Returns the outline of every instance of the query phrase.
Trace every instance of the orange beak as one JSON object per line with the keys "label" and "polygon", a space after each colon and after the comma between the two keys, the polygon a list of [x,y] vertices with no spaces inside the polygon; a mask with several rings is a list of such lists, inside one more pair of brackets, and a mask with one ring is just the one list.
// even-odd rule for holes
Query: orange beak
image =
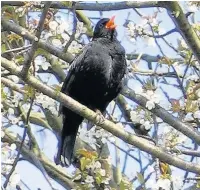
{"label": "orange beak", "polygon": [[113,30],[115,29],[117,25],[116,26],[114,22],[115,16],[112,16],[110,20],[107,22],[105,27],[108,29]]}

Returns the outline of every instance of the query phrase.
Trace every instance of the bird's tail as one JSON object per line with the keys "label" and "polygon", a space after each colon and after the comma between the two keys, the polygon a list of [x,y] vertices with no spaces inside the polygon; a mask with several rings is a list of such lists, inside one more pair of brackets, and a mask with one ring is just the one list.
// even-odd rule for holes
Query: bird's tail
{"label": "bird's tail", "polygon": [[71,114],[66,114],[63,119],[63,127],[61,137],[61,139],[58,144],[58,151],[56,160],[56,164],[60,164],[59,163],[64,166],[69,166],[71,163],[73,159],[73,155],[76,138],[79,126],[83,120],[84,119],[80,116],[74,113],[69,113]]}

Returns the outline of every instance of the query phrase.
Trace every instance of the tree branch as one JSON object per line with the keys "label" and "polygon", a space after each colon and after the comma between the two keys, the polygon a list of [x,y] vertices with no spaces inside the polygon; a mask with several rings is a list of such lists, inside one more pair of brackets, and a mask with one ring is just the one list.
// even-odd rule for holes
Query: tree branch
{"label": "tree branch", "polygon": [[6,78],[2,77],[1,78],[1,82],[6,86],[22,94],[26,93],[25,92],[25,91],[18,86],[17,85],[17,84],[10,80]]}
{"label": "tree branch", "polygon": [[196,33],[193,28],[189,23],[183,11],[178,2],[174,1],[172,2],[163,2],[164,7],[170,10],[170,13],[171,17],[180,30],[180,32],[183,37],[188,45],[191,49],[193,53],[200,64],[200,39]]}
{"label": "tree branch", "polygon": [[[30,163],[34,165],[39,169],[40,169],[38,165],[35,161],[34,162],[36,156],[39,161],[44,167],[49,176],[63,186],[64,188],[69,189],[73,188],[76,189],[77,187],[77,185],[66,175],[66,171],[62,169],[62,167],[57,166],[44,155],[43,154],[39,156],[40,155],[35,155],[34,153],[29,150],[27,146],[23,145],[22,147],[22,151],[21,153],[25,160],[29,161]],[[17,139],[9,134],[10,133],[5,132],[5,135],[3,139],[2,140],[3,142],[7,142],[10,144],[14,143],[19,147],[21,142],[17,140],[15,140]]]}
{"label": "tree branch", "polygon": [[[134,8],[142,8],[157,7],[161,6],[159,2],[155,1],[144,2],[128,1],[122,1],[124,2],[106,3],[81,3],[77,2],[75,6],[76,11],[77,10],[81,10],[98,11],[107,11],[118,10]],[[62,9],[71,9],[72,7],[72,3],[53,2],[51,5],[51,8]],[[13,6],[23,6],[25,3],[21,1],[15,2],[17,1],[3,1],[2,4],[2,6],[8,5]],[[42,8],[42,6],[37,4],[38,5],[33,5],[38,8]]]}
{"label": "tree branch", "polygon": [[[163,121],[167,123],[173,127],[177,130],[181,132],[193,140],[198,144],[200,144],[200,134],[199,132],[194,130],[192,127],[188,126],[180,121],[180,120],[169,113],[163,108],[157,104],[156,104],[154,109],[148,110],[150,111],[158,117],[162,119]],[[148,99],[140,95],[134,93],[133,91],[127,88],[123,90],[122,94],[126,97],[132,100],[144,108],[146,107],[146,102],[147,104]]]}
{"label": "tree branch", "polygon": [[[63,60],[70,63],[74,58],[74,56],[70,53],[64,53],[62,49],[57,48],[43,40],[40,39],[38,43],[38,47],[39,47],[58,57]],[[9,21],[5,21],[7,20],[2,18],[1,21],[2,27],[6,30],[11,31],[31,41],[33,41],[35,37],[34,35],[33,35],[27,30],[20,26]]]}
{"label": "tree branch", "polygon": [[[28,76],[24,81],[28,84],[45,94],[54,99],[60,102],[65,106],[76,113],[87,119],[91,121],[95,124],[99,126],[113,134],[121,139],[125,142],[137,147],[143,151],[147,152],[153,156],[158,158],[162,161],[180,168],[189,171],[196,173],[200,173],[200,166],[197,165],[189,162],[186,162],[181,159],[174,157],[173,157],[169,154],[165,152],[160,148],[150,143],[146,140],[135,135],[133,135],[119,127],[121,126],[116,125],[112,122],[106,119],[105,118],[103,122],[99,123],[98,114],[91,110],[86,107],[87,106],[82,105],[68,96],[51,88],[34,77],[32,76]],[[21,73],[19,68],[17,67],[15,63],[4,58],[1,59],[2,66],[17,76],[21,77]],[[197,142],[200,140],[200,138],[199,138]],[[190,128],[187,129],[190,131]]]}
{"label": "tree branch", "polygon": [[13,164],[12,168],[6,178],[6,180],[3,186],[5,187],[3,188],[6,188],[9,182],[10,178],[16,167],[19,160],[19,159],[22,149],[26,136],[28,127],[27,128],[29,121],[30,113],[32,108],[34,99],[32,99],[29,109],[27,113],[25,125],[24,126],[24,130],[22,140],[20,144],[18,152]]}
{"label": "tree branch", "polygon": [[34,56],[35,51],[37,50],[38,44],[41,34],[45,20],[47,14],[50,6],[51,5],[51,1],[47,1],[45,4],[44,9],[41,16],[38,26],[36,30],[35,38],[32,41],[32,46],[30,50],[29,50],[25,56],[25,59],[23,65],[22,71],[22,75],[25,79],[27,77],[29,68],[30,68],[32,60]]}

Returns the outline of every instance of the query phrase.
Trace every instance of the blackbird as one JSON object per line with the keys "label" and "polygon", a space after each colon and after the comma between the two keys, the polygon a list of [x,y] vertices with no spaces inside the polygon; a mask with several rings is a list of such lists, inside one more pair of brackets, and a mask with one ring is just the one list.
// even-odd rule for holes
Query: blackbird
{"label": "blackbird", "polygon": [[[74,59],[71,65],[67,76],[62,87],[61,92],[65,93],[82,104],[95,111],[98,110],[101,112],[104,112],[109,103],[117,96],[120,91],[122,87],[122,80],[124,76],[126,71],[127,65],[125,57],[125,50],[117,39],[116,24],[115,26],[114,19],[114,15],[111,19],[105,18],[102,19],[96,24],[92,41],[84,47],[83,51]],[[78,130],[79,126],[82,122],[84,118],[64,106],[61,106],[61,112],[63,115],[63,126],[61,136],[61,141],[58,145],[58,151],[56,161],[56,163],[69,166],[73,160],[73,153],[76,137]]]}

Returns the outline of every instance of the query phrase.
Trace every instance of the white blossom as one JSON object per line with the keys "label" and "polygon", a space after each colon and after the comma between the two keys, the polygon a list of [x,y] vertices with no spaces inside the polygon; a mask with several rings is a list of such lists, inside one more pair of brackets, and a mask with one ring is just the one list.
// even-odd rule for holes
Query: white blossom
{"label": "white blossom", "polygon": [[11,151],[16,150],[17,146],[16,148],[16,144],[12,143],[10,146],[10,150],[13,150]]}
{"label": "white blossom", "polygon": [[149,97],[153,96],[154,94],[155,93],[151,90],[147,90],[146,92],[146,96]]}
{"label": "white blossom", "polygon": [[198,82],[199,78],[197,75],[191,75],[187,77],[187,80],[191,80],[196,82],[197,80]]}
{"label": "white blossom", "polygon": [[196,93],[197,97],[199,97],[200,99],[200,89],[199,89],[195,91],[197,92]]}
{"label": "white blossom", "polygon": [[198,7],[194,4],[191,4],[191,2],[188,2],[187,5],[187,11],[190,12],[194,12],[198,11]]}
{"label": "white blossom", "polygon": [[136,39],[134,38],[130,38],[130,40],[132,43],[136,43]]}
{"label": "white blossom", "polygon": [[106,179],[102,180],[102,184],[103,183],[107,185],[109,184],[110,178],[104,178]]}
{"label": "white blossom", "polygon": [[8,114],[13,115],[14,115],[14,109],[12,108],[8,108]]}
{"label": "white blossom", "polygon": [[52,44],[56,46],[61,46],[62,44],[60,40],[58,39],[52,39]]}
{"label": "white blossom", "polygon": [[122,123],[118,122],[117,124],[116,122],[116,126],[121,129],[124,129],[124,127]]}
{"label": "white blossom", "polygon": [[89,185],[88,183],[88,187],[91,189],[95,187],[94,186],[91,182]]}
{"label": "white blossom", "polygon": [[141,94],[143,91],[142,87],[138,85],[134,88],[135,93],[137,94]]}
{"label": "white blossom", "polygon": [[130,113],[131,121],[134,123],[138,123],[141,119],[141,115],[135,111],[131,111]]}
{"label": "white blossom", "polygon": [[193,121],[194,120],[193,115],[194,114],[190,112],[188,113],[187,113],[184,120],[187,121]]}
{"label": "white blossom", "polygon": [[95,167],[96,169],[101,168],[101,163],[98,161],[95,162]]}
{"label": "white blossom", "polygon": [[161,96],[159,94],[155,93],[154,93],[152,97],[151,98],[151,99],[153,102],[158,104],[160,102],[161,98]]}
{"label": "white blossom", "polygon": [[49,62],[45,62],[41,65],[43,70],[48,70],[48,68],[50,65],[50,63]]}
{"label": "white blossom", "polygon": [[140,124],[144,124],[145,122],[144,118],[143,120],[142,118],[139,122]]}
{"label": "white blossom", "polygon": [[193,116],[195,117],[193,118],[200,119],[200,110],[199,110],[195,112],[194,112]]}
{"label": "white blossom", "polygon": [[12,118],[11,121],[12,124],[14,125],[18,123],[19,122],[19,118]]}
{"label": "white blossom", "polygon": [[188,47],[184,39],[181,39],[180,41],[180,45],[184,48],[187,49]]}
{"label": "white blossom", "polygon": [[151,109],[155,108],[155,103],[152,101],[150,100],[146,102],[146,108],[150,110],[153,110]]}
{"label": "white blossom", "polygon": [[85,127],[81,127],[83,128],[80,128],[79,133],[80,131],[79,137],[80,139],[89,144],[90,144],[91,147],[96,150],[96,144],[95,146],[96,141],[95,134],[94,127],[89,131],[87,131]]}
{"label": "white blossom", "polygon": [[20,7],[16,9],[15,12],[18,13],[22,12],[24,9],[23,7]]}
{"label": "white blossom", "polygon": [[61,34],[61,35],[63,39],[64,39],[66,43],[68,42],[70,38],[68,34],[64,33]]}
{"label": "white blossom", "polygon": [[99,174],[100,172],[100,175],[104,177],[105,175],[106,177],[106,173],[105,169],[100,169]]}
{"label": "white blossom", "polygon": [[86,183],[93,183],[94,182],[94,178],[93,177],[88,175],[85,180]]}
{"label": "white blossom", "polygon": [[55,21],[50,21],[49,24],[49,28],[54,31],[55,31],[58,26],[58,23]]}
{"label": "white blossom", "polygon": [[114,136],[113,136],[109,138],[110,143],[111,142],[115,142],[115,140],[116,140]]}
{"label": "white blossom", "polygon": [[104,138],[101,138],[101,141],[104,145],[107,141],[106,138],[102,137]]}
{"label": "white blossom", "polygon": [[177,74],[180,75],[181,75],[182,71],[182,69],[181,65],[179,65],[176,61],[173,65],[175,70],[176,70]]}
{"label": "white blossom", "polygon": [[95,132],[95,136],[98,138],[102,137],[104,133],[104,130],[103,129],[99,129],[101,130],[98,130]]}
{"label": "white blossom", "polygon": [[10,179],[10,183],[11,187],[16,187],[17,183],[18,185],[20,181],[20,175],[17,173],[13,173]]}
{"label": "white blossom", "polygon": [[156,188],[154,189],[159,190],[161,188],[165,190],[170,190],[171,183],[169,179],[162,179],[162,178],[158,180],[156,184]]}
{"label": "white blossom", "polygon": [[149,121],[145,121],[145,123],[143,124],[146,130],[147,130],[151,129],[151,125]]}
{"label": "white blossom", "polygon": [[177,141],[177,143],[182,144],[183,143],[188,139],[187,136],[183,135],[185,134],[180,133],[176,139]]}
{"label": "white blossom", "polygon": [[147,45],[151,47],[155,47],[156,46],[155,39],[152,37],[145,37],[144,40],[146,41]]}
{"label": "white blossom", "polygon": [[80,175],[82,174],[80,174],[76,175],[76,177],[72,180],[80,180],[82,176]]}
{"label": "white blossom", "polygon": [[58,111],[57,111],[55,106],[49,106],[49,108],[48,108],[51,112],[53,114],[57,115],[58,113]]}
{"label": "white blossom", "polygon": [[193,87],[189,87],[187,90],[187,93],[191,94],[192,92],[193,94]]}
{"label": "white blossom", "polygon": [[4,131],[1,131],[1,137],[2,139],[5,135]]}
{"label": "white blossom", "polygon": [[63,31],[68,31],[70,27],[70,24],[67,22],[62,22],[57,28],[57,32],[58,34],[62,34],[65,32]]}

